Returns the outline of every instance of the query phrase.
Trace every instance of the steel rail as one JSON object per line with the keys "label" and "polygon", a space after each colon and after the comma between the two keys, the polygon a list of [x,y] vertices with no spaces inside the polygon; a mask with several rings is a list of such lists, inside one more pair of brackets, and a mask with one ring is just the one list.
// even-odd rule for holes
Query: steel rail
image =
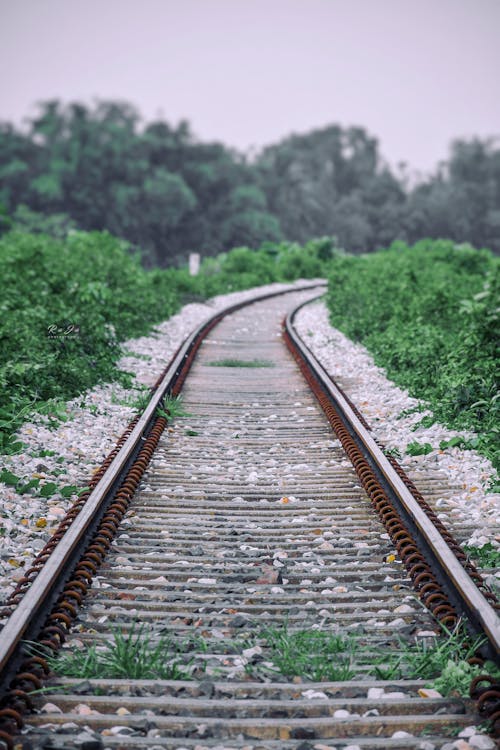
{"label": "steel rail", "polygon": [[178,381],[184,377],[187,371],[186,364],[203,337],[221,318],[247,305],[284,294],[303,291],[325,286],[325,282],[317,280],[306,284],[291,286],[277,291],[262,293],[217,311],[197,327],[186,339],[174,356],[157,385],[150,402],[111,464],[91,493],[82,509],[66,532],[0,632],[0,695],[4,692],[24,655],[20,652],[23,641],[35,639],[38,632],[42,629],[45,615],[56,601],[68,579],[85,543],[94,532],[112,500],[114,493],[134,460],[153,425],[158,409],[162,408],[165,397],[173,392]]}
{"label": "steel rail", "polygon": [[487,636],[489,647],[489,657],[498,660],[500,656],[500,619],[496,611],[478,588],[455,556],[445,540],[417,502],[383,452],[358,417],[346,398],[300,337],[294,327],[293,322],[297,313],[304,306],[304,302],[288,315],[285,322],[285,330],[303,359],[338,412],[347,429],[376,473],[383,487],[402,513],[405,520],[414,532],[435,566],[438,580],[461,615],[465,615],[475,631]]}

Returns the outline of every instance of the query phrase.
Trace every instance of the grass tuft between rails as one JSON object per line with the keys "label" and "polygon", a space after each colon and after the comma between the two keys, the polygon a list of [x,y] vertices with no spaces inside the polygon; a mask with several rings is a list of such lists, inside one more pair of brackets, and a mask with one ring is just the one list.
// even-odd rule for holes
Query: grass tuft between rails
{"label": "grass tuft between rails", "polygon": [[481,568],[491,568],[493,569],[500,568],[500,550],[494,546],[490,541],[481,547],[476,547],[468,545],[464,545],[463,548],[477,566]]}
{"label": "grass tuft between rails", "polygon": [[[470,638],[462,624],[450,631],[442,625],[442,634],[432,638],[421,638],[409,643],[400,637],[383,648],[367,643],[363,636],[351,635],[347,636],[317,629],[292,630],[286,622],[278,626],[264,628],[255,636],[240,636],[217,641],[216,651],[235,656],[256,645],[260,646],[257,658],[244,660],[243,668],[247,677],[259,680],[300,678],[305,681],[345,681],[367,677],[383,680],[421,679],[444,696],[468,696],[470,681],[479,674],[485,672],[500,679],[500,671],[493,663],[487,662],[481,666],[467,662],[485,642],[481,637]],[[111,640],[102,644],[94,644],[86,649],[65,650],[58,656],[48,656],[38,644],[27,644],[30,652],[44,655],[54,673],[59,676],[84,679],[99,678],[188,680],[199,679],[206,669],[206,661],[196,655],[210,653],[214,647],[212,641],[197,635],[177,640],[173,634],[156,633],[151,628],[135,623],[127,634],[114,628]],[[223,669],[211,668],[206,677],[224,677]]]}
{"label": "grass tuft between rails", "polygon": [[163,400],[163,408],[158,408],[156,412],[158,417],[159,416],[165,417],[168,421],[181,417],[189,417],[194,415],[185,410],[182,400],[182,396],[173,397],[168,393]]}
{"label": "grass tuft between rails", "polygon": [[[192,679],[192,665],[183,661],[180,653],[185,644],[176,642],[171,634],[157,636],[143,625],[134,624],[129,632],[124,634],[117,629],[112,630],[112,640],[102,645],[91,644],[88,648],[63,651],[57,656],[45,656],[52,671],[59,676],[87,679],[148,679],[181,680]],[[32,651],[40,653],[40,645],[30,644]]]}
{"label": "grass tuft between rails", "polygon": [[273,367],[275,366],[272,361],[263,359],[243,360],[235,358],[223,358],[225,359],[211,361],[206,365],[213,367],[247,368],[258,368]]}
{"label": "grass tuft between rails", "polygon": [[298,676],[313,681],[346,681],[354,678],[355,672],[353,668],[356,643],[355,639],[318,630],[308,630],[290,631],[286,625],[276,628],[268,628],[262,633],[270,652],[270,657],[278,672],[288,677]]}

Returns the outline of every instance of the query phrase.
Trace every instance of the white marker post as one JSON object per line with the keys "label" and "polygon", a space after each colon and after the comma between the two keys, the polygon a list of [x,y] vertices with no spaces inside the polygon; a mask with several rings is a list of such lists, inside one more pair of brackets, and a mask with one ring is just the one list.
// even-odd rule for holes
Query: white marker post
{"label": "white marker post", "polygon": [[200,253],[189,253],[189,273],[191,276],[195,276],[198,274],[200,266]]}

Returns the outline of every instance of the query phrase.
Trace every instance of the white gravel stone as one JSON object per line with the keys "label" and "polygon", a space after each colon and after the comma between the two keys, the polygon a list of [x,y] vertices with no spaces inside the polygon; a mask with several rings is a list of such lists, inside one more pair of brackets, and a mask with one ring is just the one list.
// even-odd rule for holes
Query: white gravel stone
{"label": "white gravel stone", "polygon": [[408,696],[404,693],[400,691],[395,691],[391,692],[386,692],[382,697],[383,700],[405,700]]}
{"label": "white gravel stone", "polygon": [[313,689],[309,689],[302,692],[302,696],[307,699],[309,700],[320,699],[328,699],[328,698],[327,694],[322,691],[317,691]]}
{"label": "white gravel stone", "polygon": [[458,735],[458,737],[463,738],[469,738],[474,735],[477,734],[477,730],[476,726],[472,725],[463,729]]}
{"label": "white gravel stone", "polygon": [[386,691],[382,688],[373,687],[368,689],[367,696],[368,700],[378,700],[384,697]]}
{"label": "white gravel stone", "polygon": [[494,740],[487,736],[483,735],[476,734],[469,738],[468,741],[469,745],[474,748],[477,748],[477,750],[493,750],[496,746]]}
{"label": "white gravel stone", "polygon": [[404,619],[400,618],[396,618],[396,619],[389,622],[387,626],[389,629],[394,630],[398,630],[406,627],[406,623]]}
{"label": "white gravel stone", "polygon": [[415,736],[410,733],[406,732],[407,731],[398,730],[391,735],[392,739],[402,739],[414,737]]}
{"label": "white gravel stone", "polygon": [[334,718],[341,719],[345,719],[350,718],[351,714],[350,712],[344,709],[339,709],[334,711],[333,716]]}

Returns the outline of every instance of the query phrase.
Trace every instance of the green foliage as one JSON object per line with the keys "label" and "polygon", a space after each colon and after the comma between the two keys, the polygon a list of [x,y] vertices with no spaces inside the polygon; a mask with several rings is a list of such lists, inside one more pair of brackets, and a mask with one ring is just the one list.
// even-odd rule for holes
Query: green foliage
{"label": "green foliage", "polygon": [[[0,200],[11,216],[21,203],[41,215],[67,215],[83,230],[99,230],[103,228],[141,247],[146,265],[164,266],[185,261],[190,250],[194,249],[211,256],[239,244],[257,246],[266,239],[281,240],[283,235],[277,218],[268,212],[266,194],[259,186],[257,170],[220,144],[203,144],[194,139],[186,122],[182,122],[175,128],[162,121],[153,122],[139,129],[139,113],[125,102],[100,102],[91,109],[75,102],[66,106],[57,101],[42,103],[38,116],[30,121],[28,132],[18,132],[10,125],[0,125]],[[1,220],[0,227],[4,232],[8,225]]]}
{"label": "green foliage", "polygon": [[406,451],[407,454],[413,456],[422,455],[426,455],[432,452],[433,448],[430,443],[426,443],[422,444],[415,441],[408,444]]}
{"label": "green foliage", "polygon": [[255,159],[249,159],[218,143],[203,143],[194,138],[186,121],[174,127],[159,119],[140,128],[140,114],[127,102],[101,101],[91,108],[78,103],[64,105],[56,100],[41,103],[38,115],[21,131],[8,124],[0,124],[0,200],[7,212],[0,216],[0,232],[7,231],[18,206],[22,204],[40,215],[66,216],[84,230],[107,230],[143,248],[148,266],[185,262],[189,250],[199,250],[203,256],[215,256],[235,246],[258,246],[267,240],[305,243],[309,237],[335,234],[341,246],[352,252],[372,251],[397,239],[413,242],[423,236],[447,237],[500,251],[500,150],[494,139],[458,141],[452,145],[447,165],[412,189],[404,165],[395,175],[383,163],[376,139],[363,128],[332,125],[301,135],[294,135],[264,149]]}
{"label": "green foliage", "polygon": [[[129,632],[123,633],[116,628],[113,632],[113,640],[101,646],[93,644],[86,649],[76,649],[68,653],[63,651],[59,656],[46,656],[50,668],[57,674],[67,677],[103,679],[110,678],[127,679],[176,679],[181,680],[192,679],[190,665],[185,663],[178,654],[179,648],[170,634],[157,637],[143,625],[138,627],[134,624]],[[41,650],[35,644],[32,649],[36,654]]]}
{"label": "green foliage", "polygon": [[443,696],[458,695],[465,697],[469,697],[469,688],[472,680],[482,672],[477,665],[472,665],[465,661],[456,662],[450,658],[442,668],[441,674],[432,682],[432,687],[440,692]]}
{"label": "green foliage", "polygon": [[246,247],[236,247],[227,253],[223,253],[214,258],[207,258],[202,262],[199,275],[193,279],[184,279],[186,292],[197,292],[202,298],[258,286],[266,283],[291,281],[300,278],[313,278],[324,277],[330,264],[334,258],[341,257],[344,253],[336,247],[334,238],[325,237],[308,241],[304,246],[287,242],[266,242],[256,251]]}
{"label": "green foliage", "polygon": [[313,681],[332,680],[332,681],[353,679],[355,673],[353,669],[354,643],[352,639],[318,630],[306,630],[290,631],[286,622],[282,626],[274,628],[267,628],[263,633],[266,645],[270,650],[270,657],[273,663],[280,673],[288,677],[297,675]]}
{"label": "green foliage", "polygon": [[146,332],[152,323],[168,317],[180,305],[171,275],[156,284],[141,267],[137,259],[130,255],[123,243],[105,233],[72,233],[64,241],[42,235],[13,232],[0,239],[0,262],[3,282],[0,291],[0,384],[4,397],[0,420],[0,450],[11,453],[16,446],[11,436],[34,407],[46,415],[50,425],[68,418],[61,403],[99,382],[117,378],[116,362],[121,352],[119,340]]}
{"label": "green foliage", "polygon": [[477,565],[482,568],[494,568],[496,569],[500,568],[500,549],[496,547],[490,542],[489,542],[480,547],[470,546],[464,545],[463,547],[464,551],[468,554]]}
{"label": "green foliage", "polygon": [[328,304],[332,323],[352,339],[362,342],[373,354],[376,362],[387,370],[389,377],[408,389],[412,395],[429,402],[435,418],[456,429],[470,429],[479,434],[479,442],[473,444],[492,460],[495,466],[500,467],[499,425],[500,421],[500,399],[497,392],[497,355],[499,320],[500,262],[485,250],[476,250],[466,245],[458,246],[449,241],[424,240],[411,247],[396,242],[387,250],[366,256],[335,258],[329,280]]}
{"label": "green foliage", "polygon": [[243,360],[232,358],[225,358],[225,359],[213,361],[207,363],[208,366],[238,368],[251,368],[274,367],[274,363],[268,360],[261,359]]}
{"label": "green foliage", "polygon": [[12,221],[14,228],[24,232],[39,233],[46,234],[63,240],[72,231],[77,229],[75,222],[68,216],[64,214],[54,214],[48,215],[34,211],[24,205],[20,205],[16,209],[12,216]]}
{"label": "green foliage", "polygon": [[441,450],[451,447],[458,447],[465,450],[475,450],[480,448],[481,442],[480,438],[467,439],[461,436],[456,436],[448,440],[440,441],[439,446]]}
{"label": "green foliage", "polygon": [[5,468],[0,468],[0,482],[15,489],[18,494],[25,494],[27,493],[34,494],[40,497],[49,498],[58,493],[67,499],[83,491],[74,485],[60,485],[51,481],[42,483],[38,477],[27,480],[22,478]]}

